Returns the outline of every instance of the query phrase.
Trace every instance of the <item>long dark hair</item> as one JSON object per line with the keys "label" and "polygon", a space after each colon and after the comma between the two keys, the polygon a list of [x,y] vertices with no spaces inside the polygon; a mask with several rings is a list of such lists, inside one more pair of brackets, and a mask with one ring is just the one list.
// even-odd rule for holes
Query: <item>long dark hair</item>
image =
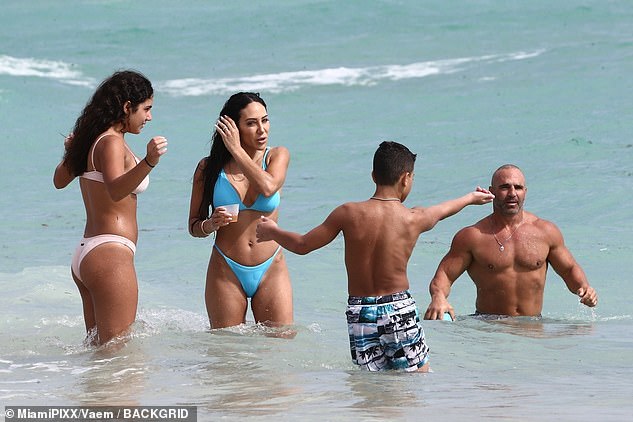
{"label": "long dark hair", "polygon": [[[206,157],[203,172],[204,187],[203,196],[199,211],[199,218],[206,219],[209,215],[209,208],[213,209],[213,199],[214,187],[222,168],[229,162],[232,157],[225,145],[220,135],[214,128],[212,138],[212,144],[209,156]],[[225,103],[220,113],[220,116],[228,116],[239,126],[240,113],[249,103],[256,102],[262,104],[266,110],[267,108],[266,104],[258,93],[244,92],[239,92],[231,96]]]}
{"label": "long dark hair", "polygon": [[77,119],[73,131],[73,138],[64,156],[65,164],[72,175],[79,176],[87,170],[87,160],[90,149],[98,136],[113,125],[119,123],[125,124],[126,115],[124,109],[125,102],[130,101],[132,111],[136,111],[140,104],[152,97],[153,89],[150,81],[137,71],[125,70],[127,71],[118,71],[101,83]]}

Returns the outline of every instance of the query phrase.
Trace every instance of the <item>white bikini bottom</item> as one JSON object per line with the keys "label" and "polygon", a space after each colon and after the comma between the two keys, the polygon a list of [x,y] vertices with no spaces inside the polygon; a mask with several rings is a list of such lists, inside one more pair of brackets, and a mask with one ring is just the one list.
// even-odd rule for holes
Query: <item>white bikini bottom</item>
{"label": "white bikini bottom", "polygon": [[122,244],[126,246],[135,254],[136,250],[136,245],[130,240],[122,236],[111,234],[103,234],[82,239],[75,251],[72,260],[71,268],[76,277],[81,281],[80,269],[80,265],[85,256],[94,248],[102,244],[110,242],[114,242]]}

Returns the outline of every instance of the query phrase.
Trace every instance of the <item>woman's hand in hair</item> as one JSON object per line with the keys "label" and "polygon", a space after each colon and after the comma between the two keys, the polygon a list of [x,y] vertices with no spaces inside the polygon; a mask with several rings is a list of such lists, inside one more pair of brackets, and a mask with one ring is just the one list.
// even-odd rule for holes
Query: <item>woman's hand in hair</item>
{"label": "woman's hand in hair", "polygon": [[241,147],[240,141],[240,137],[239,130],[235,122],[228,116],[221,116],[215,126],[217,131],[221,136],[225,145],[229,152],[232,152]]}

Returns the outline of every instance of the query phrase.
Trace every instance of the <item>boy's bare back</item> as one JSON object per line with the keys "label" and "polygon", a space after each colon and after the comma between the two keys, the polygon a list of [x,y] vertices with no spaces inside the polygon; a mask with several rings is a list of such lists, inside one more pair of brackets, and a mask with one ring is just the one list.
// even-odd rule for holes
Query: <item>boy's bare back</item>
{"label": "boy's bare back", "polygon": [[338,226],[343,233],[345,241],[345,262],[347,270],[349,294],[353,296],[380,296],[408,289],[407,265],[420,233],[432,225],[425,222],[424,210],[419,208],[412,209],[405,207],[400,201],[383,201],[370,199],[362,202],[347,203],[337,208],[328,219]]}

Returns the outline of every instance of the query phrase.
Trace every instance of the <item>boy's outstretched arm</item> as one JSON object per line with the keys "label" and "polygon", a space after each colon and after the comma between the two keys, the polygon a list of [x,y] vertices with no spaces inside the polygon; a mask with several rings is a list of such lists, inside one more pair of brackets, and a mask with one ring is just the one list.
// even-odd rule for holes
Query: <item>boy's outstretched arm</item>
{"label": "boy's outstretched arm", "polygon": [[494,199],[494,195],[488,190],[478,186],[475,191],[458,198],[440,203],[429,207],[425,209],[425,213],[428,217],[430,226],[427,230],[431,229],[440,221],[455,214],[464,208],[469,205],[481,205],[489,203]]}
{"label": "boy's outstretched arm", "polygon": [[284,248],[296,254],[304,255],[312,251],[320,248],[331,242],[338,234],[342,228],[340,223],[342,215],[341,206],[330,214],[322,224],[303,235],[281,229],[276,222],[266,217],[262,216],[256,228],[257,241],[260,242],[272,240],[278,243]]}

